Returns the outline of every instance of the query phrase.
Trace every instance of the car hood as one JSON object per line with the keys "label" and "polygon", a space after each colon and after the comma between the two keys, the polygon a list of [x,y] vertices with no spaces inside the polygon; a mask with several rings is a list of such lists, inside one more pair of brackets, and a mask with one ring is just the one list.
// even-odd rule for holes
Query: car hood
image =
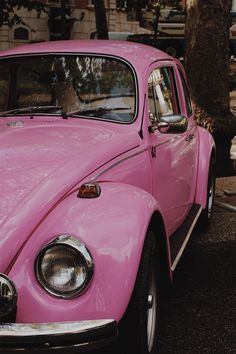
{"label": "car hood", "polygon": [[121,134],[120,130],[116,128],[117,124],[107,124],[109,128],[106,128],[105,124],[100,122],[94,123],[80,123],[74,119],[62,121],[27,120],[22,120],[16,123],[9,119],[5,119],[0,124],[0,240],[1,247],[0,272],[4,271],[28,237],[54,205],[73,187],[106,162],[134,147],[139,143],[138,134]]}

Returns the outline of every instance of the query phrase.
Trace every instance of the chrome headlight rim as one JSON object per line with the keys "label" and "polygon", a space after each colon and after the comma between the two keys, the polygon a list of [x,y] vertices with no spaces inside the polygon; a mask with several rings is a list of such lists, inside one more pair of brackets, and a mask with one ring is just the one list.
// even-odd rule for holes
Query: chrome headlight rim
{"label": "chrome headlight rim", "polygon": [[8,276],[0,272],[0,301],[1,305],[0,310],[0,317],[4,317],[8,315],[13,311],[16,309],[17,303],[17,298],[18,296],[15,284],[14,283]]}
{"label": "chrome headlight rim", "polygon": [[[92,256],[90,252],[86,246],[81,240],[74,236],[70,234],[61,234],[56,236],[52,241],[47,244],[41,249],[36,258],[35,265],[35,273],[38,281],[42,288],[48,292],[49,294],[62,299],[73,299],[83,294],[87,289],[92,279],[94,271],[94,262]],[[77,252],[79,257],[83,260],[83,262],[86,267],[86,276],[85,280],[81,286],[76,290],[70,293],[68,293],[61,291],[55,290],[44,282],[42,275],[41,262],[47,251],[57,246],[61,246],[72,249],[72,250]]]}

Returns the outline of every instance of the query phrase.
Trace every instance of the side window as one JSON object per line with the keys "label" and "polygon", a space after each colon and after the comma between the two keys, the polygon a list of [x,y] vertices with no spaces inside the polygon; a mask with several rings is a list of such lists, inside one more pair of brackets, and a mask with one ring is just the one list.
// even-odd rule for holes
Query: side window
{"label": "side window", "polygon": [[156,103],[154,90],[152,76],[150,76],[148,82],[148,103],[149,115],[151,123],[153,124],[157,121],[158,115]]}
{"label": "side window", "polygon": [[148,88],[149,98],[148,102],[149,106],[149,111],[154,114],[156,119],[159,120],[163,116],[168,115],[179,114],[180,112],[179,104],[178,99],[173,68],[169,67],[163,67],[154,70],[151,74],[148,81]]}
{"label": "side window", "polygon": [[185,77],[184,79],[183,73],[179,70],[178,69],[182,83],[182,84],[185,100],[187,112],[188,115],[191,115],[192,113],[192,109],[191,100],[188,88],[186,82]]}

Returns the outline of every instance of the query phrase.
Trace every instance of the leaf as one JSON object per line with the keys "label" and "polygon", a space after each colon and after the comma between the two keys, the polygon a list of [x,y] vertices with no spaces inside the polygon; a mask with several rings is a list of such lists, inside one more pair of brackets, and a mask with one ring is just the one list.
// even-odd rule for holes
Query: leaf
{"label": "leaf", "polygon": [[3,0],[1,1],[0,14],[0,27],[4,25],[10,27],[12,27],[18,24],[20,24],[25,25],[25,24],[21,17],[17,14],[17,10],[24,8],[28,10],[29,11],[36,10],[40,16],[41,12],[46,12],[45,7],[46,6],[39,1],[25,0]]}

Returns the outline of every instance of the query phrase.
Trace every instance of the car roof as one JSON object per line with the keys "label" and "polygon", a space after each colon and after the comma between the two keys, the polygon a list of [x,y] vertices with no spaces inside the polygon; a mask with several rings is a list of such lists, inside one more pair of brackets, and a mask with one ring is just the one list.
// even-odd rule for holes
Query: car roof
{"label": "car roof", "polygon": [[141,65],[149,65],[155,61],[160,60],[172,60],[174,59],[165,53],[153,47],[138,43],[114,40],[65,40],[67,41],[41,42],[32,44],[28,44],[23,46],[19,46],[0,52],[0,58],[12,56],[38,54],[61,53],[88,53],[98,55],[107,55],[116,56],[124,59],[137,67]]}

